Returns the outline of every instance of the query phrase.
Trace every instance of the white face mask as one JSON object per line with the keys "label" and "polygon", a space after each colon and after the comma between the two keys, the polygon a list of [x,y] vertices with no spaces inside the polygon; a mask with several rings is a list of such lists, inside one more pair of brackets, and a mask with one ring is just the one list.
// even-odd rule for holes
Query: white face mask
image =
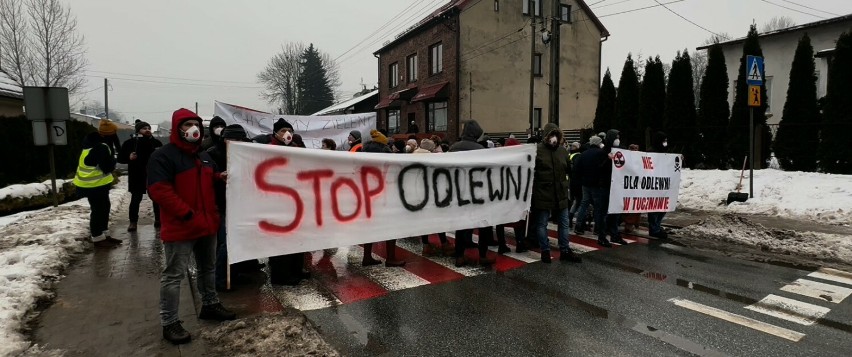
{"label": "white face mask", "polygon": [[192,126],[191,128],[183,132],[184,138],[187,142],[194,143],[198,141],[201,137],[201,132],[198,126]]}
{"label": "white face mask", "polygon": [[213,130],[214,134],[218,136],[221,136],[221,134],[224,128],[222,127],[218,127]]}
{"label": "white face mask", "polygon": [[600,148],[604,148],[606,146],[602,143],[600,144],[599,145]]}
{"label": "white face mask", "polygon": [[554,146],[558,144],[558,140],[556,136],[551,136],[549,140],[550,145],[552,145]]}
{"label": "white face mask", "polygon": [[279,139],[283,142],[288,145],[292,142],[293,136],[294,135],[290,132],[285,130],[284,134],[279,136]]}
{"label": "white face mask", "polygon": [[618,139],[615,139],[613,143],[613,147],[619,147],[620,145],[620,139],[616,138]]}
{"label": "white face mask", "polygon": [[668,145],[667,141],[664,141],[662,144],[663,147],[667,147]]}

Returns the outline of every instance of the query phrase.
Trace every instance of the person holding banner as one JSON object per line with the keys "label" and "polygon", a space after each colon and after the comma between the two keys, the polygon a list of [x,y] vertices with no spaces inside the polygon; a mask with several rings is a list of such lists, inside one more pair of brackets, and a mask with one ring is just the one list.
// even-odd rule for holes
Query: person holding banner
{"label": "person holding banner", "polygon": [[[517,222],[498,225],[495,227],[495,231],[498,243],[498,254],[504,254],[511,251],[509,247],[507,246],[505,236],[505,228],[509,227],[513,228],[516,244],[516,252],[521,253],[529,250],[525,241],[527,226],[527,220],[524,219]],[[521,145],[520,141],[516,139],[512,136],[505,141],[505,147]]]}
{"label": "person holding banner", "polygon": [[612,247],[603,232],[605,224],[606,213],[605,190],[609,189],[610,178],[605,175],[602,164],[607,162],[607,154],[602,147],[602,139],[598,136],[592,136],[589,140],[589,147],[578,158],[575,168],[577,177],[582,185],[582,201],[577,212],[577,220],[574,233],[581,236],[585,233],[585,219],[590,204],[593,204],[594,225],[595,233],[599,236],[598,245],[605,247]]}
{"label": "person holding banner", "polygon": [[[649,236],[662,239],[667,239],[667,233],[662,228],[661,223],[666,213],[667,212],[648,212]],[[667,136],[664,132],[660,131],[654,134],[649,152],[666,153],[668,152]]]}
{"label": "person holding banner", "polygon": [[[599,240],[606,240],[606,235],[610,235],[610,242],[625,246],[627,243],[621,236],[618,227],[621,223],[622,217],[620,213],[608,214],[609,201],[612,182],[613,158],[612,149],[621,147],[620,138],[620,132],[614,128],[606,132],[606,138],[604,142],[604,151],[607,155],[603,160],[600,165],[604,169],[602,177],[605,181],[603,185],[604,192],[603,209],[603,213],[606,214],[606,227],[599,231]],[[596,204],[595,208],[596,212],[598,208]]]}
{"label": "person holding banner", "polygon": [[548,221],[551,214],[556,214],[558,225],[558,241],[561,261],[581,262],[581,258],[570,250],[569,243],[569,212],[571,204],[570,198],[568,176],[570,172],[570,164],[569,153],[561,144],[564,135],[555,123],[547,123],[544,128],[544,134],[542,142],[537,145],[536,158],[531,206],[541,253],[541,262],[546,263],[551,263],[550,246],[547,230]]}
{"label": "person holding banner", "polygon": [[[437,255],[439,251],[448,256],[452,254],[455,249],[452,243],[448,241],[447,236],[445,232],[439,232],[437,234],[441,243],[440,249],[436,246],[429,243],[429,235],[425,235],[421,236],[421,241],[423,245],[422,256],[433,256]],[[423,139],[417,149],[413,151],[413,154],[431,154],[437,147],[435,142],[429,139]]]}
{"label": "person holding banner", "polygon": [[[387,145],[388,141],[387,137],[374,128],[370,133],[372,140],[363,146],[363,152],[370,153],[385,153],[390,154],[391,152]],[[396,240],[390,240],[385,242],[386,246],[386,256],[385,267],[399,267],[404,266],[406,262],[396,258]],[[363,266],[368,266],[380,264],[382,262],[372,257],[372,243],[368,243],[363,245],[364,249],[362,263]]]}
{"label": "person holding banner", "polygon": [[215,200],[214,179],[224,179],[223,175],[216,175],[216,166],[209,154],[200,150],[203,137],[202,119],[190,110],[181,108],[173,113],[170,143],[155,151],[151,156],[148,167],[148,191],[152,199],[160,205],[162,226],[160,236],[163,243],[165,265],[161,274],[160,301],[160,315],[164,338],[174,344],[190,343],[191,335],[182,327],[179,317],[180,287],[190,264],[190,258],[194,256],[197,269],[197,283],[202,302],[199,319],[223,321],[236,319],[236,315],[222,306],[219,301],[215,287],[216,238],[219,227],[219,216]]}

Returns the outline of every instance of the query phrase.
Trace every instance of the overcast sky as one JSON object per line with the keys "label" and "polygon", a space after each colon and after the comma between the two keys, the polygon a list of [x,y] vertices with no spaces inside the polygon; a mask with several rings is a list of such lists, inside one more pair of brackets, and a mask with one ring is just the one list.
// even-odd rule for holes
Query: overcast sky
{"label": "overcast sky", "polygon": [[[372,54],[383,42],[449,0],[181,0],[113,1],[91,0],[68,0],[88,47],[88,83],[82,100],[103,100],[103,77],[110,77],[110,106],[123,112],[128,119],[141,118],[156,124],[171,117],[171,112],[180,107],[193,108],[198,101],[200,115],[212,115],[214,100],[265,110],[274,108],[259,97],[261,87],[255,77],[284,43],[292,41],[311,43],[335,58],[347,52],[339,61],[342,83],[338,91],[347,98],[364,84],[370,88],[377,83],[377,64]],[[657,4],[655,0],[588,0],[590,5],[612,35],[603,45],[603,70],[611,67],[616,83],[628,51],[648,57],[659,54],[664,62],[671,62],[677,51],[687,48],[691,51],[712,34],[661,7],[616,14]],[[666,7],[712,32],[726,32],[735,37],[743,37],[753,21],[760,25],[777,16],[787,16],[802,24],[852,12],[852,0],[681,0]],[[677,0],[659,0],[665,3]]]}

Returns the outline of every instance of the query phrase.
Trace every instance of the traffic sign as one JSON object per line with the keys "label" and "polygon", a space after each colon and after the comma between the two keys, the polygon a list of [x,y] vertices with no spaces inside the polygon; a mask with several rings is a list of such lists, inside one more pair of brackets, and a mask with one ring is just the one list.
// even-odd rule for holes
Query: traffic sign
{"label": "traffic sign", "polygon": [[23,90],[26,115],[29,120],[43,120],[62,121],[70,119],[70,113],[68,95],[68,89],[61,87],[24,87]]}
{"label": "traffic sign", "polygon": [[761,107],[761,87],[758,85],[750,85],[748,89],[748,107]]}
{"label": "traffic sign", "polygon": [[49,122],[41,120],[33,120],[32,122],[34,146],[45,146],[49,144],[58,145],[67,145],[67,132],[66,121],[53,121]]}
{"label": "traffic sign", "polygon": [[764,62],[762,57],[754,56],[747,56],[746,79],[748,85],[753,86],[758,86],[763,84],[764,78]]}

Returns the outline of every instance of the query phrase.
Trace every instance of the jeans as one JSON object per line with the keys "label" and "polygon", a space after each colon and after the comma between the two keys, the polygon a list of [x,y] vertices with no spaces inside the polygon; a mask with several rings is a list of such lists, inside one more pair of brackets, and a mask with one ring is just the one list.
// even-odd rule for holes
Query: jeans
{"label": "jeans", "polygon": [[197,284],[203,305],[211,305],[219,302],[215,288],[214,274],[216,258],[216,237],[208,236],[193,240],[170,242],[164,242],[163,246],[166,264],[161,274],[160,303],[160,311],[161,325],[165,326],[178,321],[179,315],[180,289],[182,280],[186,276],[192,254],[194,253],[197,270]]}
{"label": "jeans", "polygon": [[228,258],[227,251],[226,228],[226,218],[223,212],[221,215],[221,221],[217,236],[216,264],[215,265],[215,283],[218,288],[224,289],[227,284],[227,274]]}
{"label": "jeans", "polygon": [[[143,198],[144,193],[131,193],[131,200],[129,208],[129,219],[131,223],[137,223],[139,216],[139,210],[140,204]],[[153,206],[154,216],[155,222],[159,222],[159,205],[152,201]]]}
{"label": "jeans", "polygon": [[594,219],[596,232],[601,232],[604,228],[604,221],[608,205],[606,198],[608,194],[608,189],[601,188],[597,187],[583,186],[583,198],[577,213],[577,221],[576,230],[581,231],[585,230],[585,219],[588,209],[590,203],[594,205]]}
{"label": "jeans", "polygon": [[[464,256],[464,250],[472,244],[473,229],[457,230],[456,233],[455,252],[454,257],[458,258]],[[492,227],[484,227],[478,229],[479,235],[478,249],[480,258],[483,258],[487,256],[488,246],[493,239],[493,231]]]}
{"label": "jeans", "polygon": [[662,230],[661,223],[666,213],[667,212],[649,212],[648,215],[649,233],[653,234],[660,233]]}
{"label": "jeans", "polygon": [[97,236],[99,240],[103,240],[102,234],[108,230],[109,219],[111,207],[109,196],[110,185],[106,185],[104,186],[90,189],[86,189],[82,192],[85,195],[90,206],[90,231],[93,241]]}
{"label": "jeans", "polygon": [[[550,251],[550,243],[548,237],[547,225],[551,211],[547,210],[533,209],[532,213],[536,224],[536,231],[541,251],[544,253]],[[553,211],[558,213],[557,217],[558,221],[558,243],[560,252],[566,252],[570,251],[569,244],[569,208]]]}

